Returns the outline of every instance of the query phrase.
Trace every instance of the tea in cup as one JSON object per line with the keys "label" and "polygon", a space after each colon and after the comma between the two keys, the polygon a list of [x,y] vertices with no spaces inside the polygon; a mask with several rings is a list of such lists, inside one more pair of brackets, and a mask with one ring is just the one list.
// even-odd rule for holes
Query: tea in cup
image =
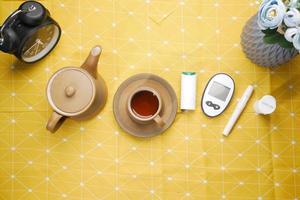
{"label": "tea in cup", "polygon": [[157,123],[157,124],[162,127],[166,124],[165,123],[161,117],[159,115],[162,109],[162,101],[159,94],[153,89],[149,87],[141,87],[134,91],[130,96],[128,102],[128,110],[130,115],[132,119],[139,123],[143,124],[150,123],[153,121]]}

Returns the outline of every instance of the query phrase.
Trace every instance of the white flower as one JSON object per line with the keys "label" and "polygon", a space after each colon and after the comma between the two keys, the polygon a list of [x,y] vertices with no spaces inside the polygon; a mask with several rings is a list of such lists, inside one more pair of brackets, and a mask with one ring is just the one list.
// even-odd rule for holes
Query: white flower
{"label": "white flower", "polygon": [[285,33],[285,35],[284,35],[286,40],[293,43],[293,45],[299,52],[300,50],[300,28],[288,28]]}
{"label": "white flower", "polygon": [[293,45],[299,52],[300,50],[300,33],[298,30],[297,34],[293,37]]}
{"label": "white flower", "polygon": [[288,28],[285,33],[284,35],[286,40],[290,42],[293,42],[293,37],[297,34],[298,30],[297,28]]}
{"label": "white flower", "polygon": [[286,26],[291,27],[295,27],[299,25],[300,23],[300,12],[295,8],[291,8],[285,15],[284,20],[284,24],[285,22]]}
{"label": "white flower", "polygon": [[275,29],[280,25],[282,24],[286,11],[286,7],[284,3],[280,0],[264,0],[260,7],[258,14],[258,24],[262,30],[269,29]]}

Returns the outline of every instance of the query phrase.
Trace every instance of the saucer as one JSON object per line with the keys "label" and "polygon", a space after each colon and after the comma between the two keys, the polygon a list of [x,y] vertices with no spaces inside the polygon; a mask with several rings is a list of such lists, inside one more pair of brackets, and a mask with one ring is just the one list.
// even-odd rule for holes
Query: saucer
{"label": "saucer", "polygon": [[[178,106],[177,97],[175,92],[170,84],[165,80],[158,76],[152,74],[146,73],[142,73],[133,76],[123,82],[120,86],[115,94],[113,104],[113,110],[115,118],[121,128],[128,133],[134,136],[141,137],[152,137],[162,133],[170,127],[174,121],[176,116]],[[162,109],[160,113],[161,118],[165,121],[165,126],[161,127],[154,122],[147,124],[140,124],[131,119],[129,112],[127,108],[127,102],[130,95],[135,90],[140,87],[145,87],[145,86],[153,88],[158,92],[161,97],[162,101]]]}

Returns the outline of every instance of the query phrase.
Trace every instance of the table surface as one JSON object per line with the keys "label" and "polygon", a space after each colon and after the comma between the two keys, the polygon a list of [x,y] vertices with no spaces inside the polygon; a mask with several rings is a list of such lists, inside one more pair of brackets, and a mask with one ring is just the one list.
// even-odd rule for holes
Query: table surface
{"label": "table surface", "polygon": [[[44,0],[43,2],[63,29],[63,34],[58,46],[47,58],[35,64],[26,65],[19,62],[12,56],[0,53],[0,199],[89,199],[250,199],[300,199],[300,117],[300,96],[298,92],[300,88],[300,58],[296,59],[284,66],[272,70],[256,66],[244,57],[240,44],[240,36],[244,23],[259,9],[255,0],[144,0]],[[172,127],[162,135],[149,139],[141,139],[130,136],[120,129],[114,119],[112,109],[112,102],[114,94],[120,84],[131,75],[144,72],[154,73],[166,79],[174,88],[179,97],[180,75],[181,71],[197,71],[198,78],[197,111],[189,113],[179,113]],[[109,87],[109,98],[104,110],[96,117],[88,121],[79,122],[68,119],[57,133],[51,134],[44,129],[51,112],[45,96],[45,87],[48,79],[56,70],[66,66],[80,66],[92,46],[97,44],[104,46],[98,69]],[[209,78],[217,72],[226,72],[234,78],[237,86],[233,101],[225,113],[217,118],[211,119],[205,117],[200,108],[200,101],[203,89]],[[254,95],[230,137],[224,138],[221,133],[238,99],[249,84],[257,86]],[[278,101],[278,109],[271,117],[257,116],[253,110],[253,102],[267,93],[274,95]],[[0,16],[2,22],[22,1],[0,1]]]}

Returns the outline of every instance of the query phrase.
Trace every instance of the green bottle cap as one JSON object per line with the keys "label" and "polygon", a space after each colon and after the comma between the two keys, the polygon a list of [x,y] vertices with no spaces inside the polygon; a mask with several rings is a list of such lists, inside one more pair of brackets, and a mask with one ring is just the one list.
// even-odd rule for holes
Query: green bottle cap
{"label": "green bottle cap", "polygon": [[182,74],[187,75],[196,75],[196,72],[182,72]]}

